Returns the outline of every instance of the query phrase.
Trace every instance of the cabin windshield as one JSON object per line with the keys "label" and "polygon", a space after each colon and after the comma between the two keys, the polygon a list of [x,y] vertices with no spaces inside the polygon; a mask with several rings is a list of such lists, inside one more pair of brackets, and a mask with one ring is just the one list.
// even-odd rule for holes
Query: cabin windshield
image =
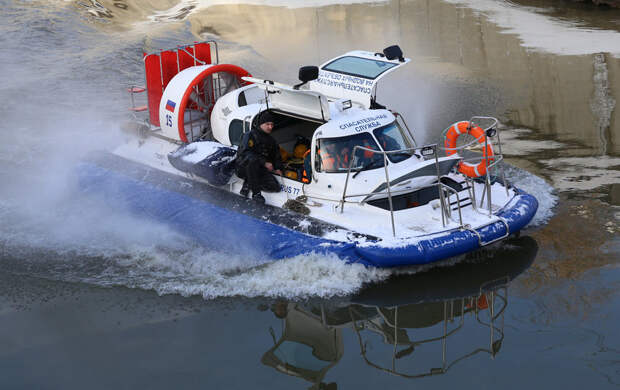
{"label": "cabin windshield", "polygon": [[367,170],[379,168],[384,166],[383,154],[357,149],[353,155],[353,150],[355,146],[360,146],[371,149],[380,150],[376,142],[370,133],[360,133],[344,137],[328,138],[323,138],[318,140],[316,155],[316,159],[318,171],[329,172],[347,172],[350,165],[352,171]]}
{"label": "cabin windshield", "polygon": [[[410,149],[413,147],[401,128],[397,125],[396,121],[390,124],[381,128],[375,129],[373,132],[384,151],[393,151],[406,149]],[[413,155],[412,149],[411,151],[392,153],[388,153],[387,155],[390,161],[394,163],[397,163],[405,160]]]}
{"label": "cabin windshield", "polygon": [[344,56],[346,57],[341,57],[329,63],[322,68],[324,70],[374,80],[383,73],[398,65],[396,64],[383,61],[351,56]]}

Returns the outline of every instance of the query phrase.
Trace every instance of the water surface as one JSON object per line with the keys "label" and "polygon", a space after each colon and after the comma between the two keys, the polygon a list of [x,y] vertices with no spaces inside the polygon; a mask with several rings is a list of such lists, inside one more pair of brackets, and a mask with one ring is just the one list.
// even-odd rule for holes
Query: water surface
{"label": "water surface", "polygon": [[[173,387],[318,389],[419,386],[480,388],[565,387],[617,388],[620,384],[619,293],[620,172],[618,102],[620,94],[619,11],[578,6],[550,1],[326,1],[304,2],[252,1],[130,1],[28,2],[3,0],[0,18],[2,122],[0,129],[5,139],[0,148],[0,313],[2,320],[0,367],[2,388],[168,388]],[[413,63],[379,86],[378,98],[403,114],[422,142],[435,142],[441,131],[452,123],[482,113],[499,117],[513,182],[538,196],[541,206],[537,217],[521,238],[430,269],[372,270],[313,255],[258,265],[251,255],[234,257],[200,247],[165,226],[136,218],[110,200],[80,195],[70,169],[88,151],[112,147],[123,139],[117,133],[130,101],[123,89],[143,82],[141,53],[203,39],[218,39],[222,62],[236,63],[256,75],[294,82],[299,65],[318,64],[349,49],[378,50],[397,42]]]}

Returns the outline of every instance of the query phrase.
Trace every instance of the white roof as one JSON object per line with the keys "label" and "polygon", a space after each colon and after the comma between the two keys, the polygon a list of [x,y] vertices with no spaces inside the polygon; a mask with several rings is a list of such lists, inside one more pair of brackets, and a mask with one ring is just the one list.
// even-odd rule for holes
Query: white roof
{"label": "white roof", "polygon": [[321,131],[320,138],[326,138],[339,137],[371,131],[375,129],[389,124],[395,121],[394,115],[389,111],[385,109],[372,110],[352,108],[345,111],[317,129]]}

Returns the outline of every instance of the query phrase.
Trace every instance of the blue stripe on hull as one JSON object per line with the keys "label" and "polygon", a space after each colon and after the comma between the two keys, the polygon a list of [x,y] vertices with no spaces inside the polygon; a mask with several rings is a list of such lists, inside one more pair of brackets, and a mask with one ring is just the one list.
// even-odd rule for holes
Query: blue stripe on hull
{"label": "blue stripe on hull", "polygon": [[[366,244],[361,246],[354,243],[329,240],[297,231],[244,214],[242,210],[233,210],[217,206],[181,193],[143,182],[115,171],[106,169],[96,164],[84,162],[79,167],[80,184],[83,189],[102,194],[109,198],[122,200],[136,214],[163,222],[209,248],[246,254],[258,259],[281,259],[309,253],[332,253],[346,261],[381,267],[390,267],[429,263],[475,250],[479,247],[477,236],[471,232],[456,230],[449,234],[421,240],[417,243],[397,248],[386,248],[379,245]],[[508,209],[503,210],[498,214],[505,218],[509,224],[511,233],[518,231],[530,221],[535,214],[538,204],[533,196],[521,193],[516,203]],[[498,222],[478,230],[484,241],[490,241],[505,234],[505,226]]]}
{"label": "blue stripe on hull", "polygon": [[[376,245],[356,247],[356,252],[362,257],[369,260],[372,264],[378,267],[388,267],[429,263],[466,253],[479,248],[478,236],[467,230],[453,230],[451,233],[426,239],[421,239],[418,243],[396,248],[387,248]],[[521,192],[517,197],[516,202],[509,208],[502,210],[497,214],[505,219],[509,226],[511,234],[521,230],[534,216],[538,207],[538,201],[531,195]],[[496,222],[476,230],[485,243],[506,235],[506,226],[501,222]]]}

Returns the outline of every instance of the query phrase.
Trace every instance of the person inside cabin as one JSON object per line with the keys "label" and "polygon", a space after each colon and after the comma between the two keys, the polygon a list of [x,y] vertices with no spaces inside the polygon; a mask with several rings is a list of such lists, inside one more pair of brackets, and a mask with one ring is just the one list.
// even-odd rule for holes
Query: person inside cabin
{"label": "person inside cabin", "polygon": [[382,146],[385,151],[390,151],[402,149],[401,145],[392,137],[386,133],[382,132],[376,134],[378,140]]}
{"label": "person inside cabin", "polygon": [[[382,160],[382,155],[368,150],[360,150],[358,149],[354,158],[356,167],[363,167],[376,164],[380,160]],[[360,146],[361,146],[367,149],[378,150],[374,143],[366,137],[362,139]]]}
{"label": "person inside cabin", "polygon": [[336,143],[332,141],[328,140],[324,140],[321,149],[319,149],[319,155],[321,159],[321,165],[322,169],[328,172],[338,170],[340,166],[339,161],[339,154],[336,147]]}
{"label": "person inside cabin", "polygon": [[318,151],[321,158],[322,169],[326,171],[335,171],[346,170],[348,169],[351,156],[351,149],[349,145],[338,142],[327,140],[323,140],[323,148]]}
{"label": "person inside cabin", "polygon": [[260,191],[275,192],[280,191],[280,185],[273,174],[282,175],[282,163],[279,148],[271,133],[274,128],[274,116],[270,111],[265,111],[260,114],[257,124],[251,131],[245,134],[241,143],[236,161],[236,171],[238,176],[244,180],[240,194],[246,198],[252,191],[252,199],[263,204],[265,200]]}
{"label": "person inside cabin", "polygon": [[301,181],[306,184],[310,183],[312,179],[311,157],[310,154],[311,150],[309,149],[304,153],[303,160],[303,164],[302,179]]}

